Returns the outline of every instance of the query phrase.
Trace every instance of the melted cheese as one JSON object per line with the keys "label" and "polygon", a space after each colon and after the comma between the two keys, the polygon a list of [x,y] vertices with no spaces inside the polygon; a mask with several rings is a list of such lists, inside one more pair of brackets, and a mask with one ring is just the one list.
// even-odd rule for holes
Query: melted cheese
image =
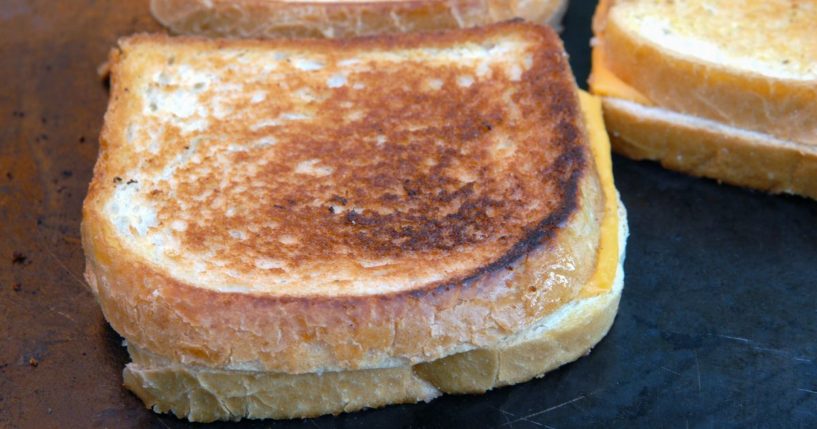
{"label": "melted cheese", "polygon": [[647,106],[652,105],[649,99],[637,90],[623,81],[618,77],[607,67],[603,50],[596,45],[592,50],[592,70],[589,82],[592,92],[597,95],[613,97],[631,101]]}
{"label": "melted cheese", "polygon": [[592,152],[604,196],[604,213],[600,229],[600,237],[596,268],[591,278],[580,292],[580,297],[585,298],[608,292],[612,287],[619,261],[619,230],[618,199],[612,173],[612,164],[610,152],[610,142],[604,126],[600,99],[580,90],[580,103],[584,115]]}
{"label": "melted cheese", "polygon": [[606,19],[612,5],[612,1],[608,0],[600,0],[595,13],[593,26],[595,35],[591,57],[591,75],[589,81],[591,92],[596,95],[607,96],[624,99],[646,105],[652,105],[649,99],[637,90],[626,83],[617,76],[608,68],[603,48],[604,40],[601,34],[598,33],[598,28],[603,27],[603,23]]}

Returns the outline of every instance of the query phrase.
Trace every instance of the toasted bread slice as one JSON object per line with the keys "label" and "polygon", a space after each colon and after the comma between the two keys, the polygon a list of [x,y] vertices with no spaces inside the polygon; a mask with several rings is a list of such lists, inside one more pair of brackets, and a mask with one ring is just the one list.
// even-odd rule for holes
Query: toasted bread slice
{"label": "toasted bread slice", "polygon": [[812,33],[817,19],[817,0],[796,2],[781,0],[758,2],[705,1],[659,2],[645,0],[619,1],[611,0],[600,4],[595,21],[596,49],[601,51],[597,59],[619,79],[657,106],[677,112],[716,121],[725,125],[765,133],[780,139],[815,146],[817,142],[817,40]]}
{"label": "toasted bread slice", "polygon": [[584,95],[582,101],[591,135],[594,159],[600,174],[605,201],[603,232],[594,274],[578,298],[564,305],[532,326],[505,338],[492,347],[465,352],[413,366],[291,375],[286,373],[229,370],[183,365],[130,345],[129,350],[134,362],[125,367],[124,384],[139,396],[148,407],[160,412],[170,412],[193,421],[206,421],[245,418],[294,418],[353,411],[363,408],[431,400],[442,393],[480,393],[493,388],[528,380],[586,354],[609,330],[615,316],[623,285],[623,263],[627,233],[626,213],[618,201],[611,174],[609,146],[604,130],[599,102]]}
{"label": "toasted bread slice", "polygon": [[518,17],[537,23],[558,26],[567,4],[567,0],[418,0],[316,0],[151,0],[151,11],[160,22],[176,33],[220,37],[259,38],[298,37],[345,37],[389,33],[474,27],[503,21]]}
{"label": "toasted bread slice", "polygon": [[593,163],[588,162],[588,145],[574,82],[557,35],[547,28],[517,22],[459,32],[337,41],[237,41],[138,36],[122,40],[112,56],[112,93],[100,144],[100,156],[84,207],[83,237],[87,258],[87,277],[110,324],[132,344],[179,363],[217,368],[295,373],[405,366],[487,346],[530,326],[577,296],[592,274],[597,253],[604,200]]}
{"label": "toasted bread slice", "polygon": [[667,2],[607,0],[600,3],[594,22],[593,69],[589,83],[594,93],[605,97],[605,117],[612,136],[614,150],[633,158],[657,160],[669,168],[744,186],[775,192],[785,192],[814,197],[817,193],[814,177],[817,166],[817,41],[810,32],[817,17],[817,1],[796,2],[777,0],[762,2],[695,1]]}
{"label": "toasted bread slice", "polygon": [[[543,376],[547,372],[586,355],[608,333],[616,315],[623,285],[623,271],[619,262],[613,287],[609,293],[572,301],[524,331],[493,347],[460,353],[425,364],[387,368],[302,374],[226,370],[183,365],[128,347],[134,363],[128,364],[124,372],[124,384],[145,402],[147,407],[157,412],[171,412],[178,417],[198,422],[225,420],[273,418],[278,419],[307,418],[403,403],[427,402],[443,394],[474,394]],[[622,245],[626,236],[626,216],[623,210],[620,214]]]}
{"label": "toasted bread slice", "polygon": [[605,97],[603,101],[605,122],[610,130],[614,148],[619,153],[634,159],[658,161],[666,168],[698,176],[713,178],[726,183],[753,188],[773,193],[784,193],[795,194],[817,199],[817,147],[782,140],[770,135],[728,126],[717,122],[613,97]]}

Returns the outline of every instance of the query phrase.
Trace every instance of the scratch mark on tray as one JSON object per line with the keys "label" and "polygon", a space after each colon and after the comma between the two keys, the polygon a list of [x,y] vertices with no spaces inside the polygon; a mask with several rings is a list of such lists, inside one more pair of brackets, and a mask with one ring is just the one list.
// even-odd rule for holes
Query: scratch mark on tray
{"label": "scratch mark on tray", "polygon": [[[584,399],[590,395],[582,395],[575,398],[556,405],[540,411],[532,413],[516,419],[502,426],[506,426],[517,422],[524,421],[529,421],[528,419],[557,410],[558,409],[567,406]],[[535,423],[534,421],[530,423]]]}
{"label": "scratch mark on tray", "polygon": [[680,375],[682,374],[678,372],[666,367],[662,366],[660,368],[666,371],[676,375]]}
{"label": "scratch mark on tray", "polygon": [[812,363],[814,360],[803,357],[794,355],[794,353],[786,350],[766,347],[759,346],[755,341],[746,338],[727,335],[717,334],[717,337],[735,341],[749,346],[753,351],[770,353],[785,356],[790,356],[793,360],[801,362]]}
{"label": "scratch mark on tray", "polygon": [[786,350],[772,348],[762,347],[753,347],[754,350],[759,351],[767,352],[775,354],[787,354]]}
{"label": "scratch mark on tray", "polygon": [[753,350],[770,353],[782,355],[790,355],[791,353],[785,350],[781,349],[772,348],[764,347],[753,347]]}
{"label": "scratch mark on tray", "polygon": [[74,318],[73,318],[68,314],[61,311],[54,311],[53,307],[52,309],[51,307],[49,310],[71,321],[72,322],[76,322]]}
{"label": "scratch mark on tray", "polygon": [[746,338],[733,336],[725,335],[720,335],[719,333],[718,337],[726,339],[738,341],[744,343],[750,344],[753,342],[752,341]]}
{"label": "scratch mark on tray", "polygon": [[40,246],[47,254],[51,256],[60,267],[74,280],[80,285],[84,288],[86,287],[85,282],[81,280],[79,276],[72,272],[64,263],[50,248],[44,240],[40,233],[36,232]]}
{"label": "scratch mark on tray", "polygon": [[817,394],[817,391],[811,390],[810,389],[798,388],[798,391],[806,392],[808,393]]}
{"label": "scratch mark on tray", "polygon": [[509,416],[512,417],[516,417],[516,415],[501,408],[490,406],[490,408],[492,408],[500,412],[503,416],[505,421],[505,425],[511,424]]}
{"label": "scratch mark on tray", "polygon": [[766,352],[783,356],[790,357],[793,359],[798,361],[811,363],[814,360],[799,356],[794,356],[793,357],[794,353],[781,349],[770,348],[764,347],[753,347],[753,350],[762,352]]}
{"label": "scratch mark on tray", "polygon": [[694,354],[697,378],[697,384],[698,390],[700,393],[701,389],[701,378],[700,367],[697,352],[696,350]]}
{"label": "scratch mark on tray", "polygon": [[[517,415],[501,408],[491,407],[501,412],[506,422],[501,426],[506,426],[515,423],[508,418],[513,418],[517,417]],[[521,421],[533,424],[537,426],[543,427],[547,429],[557,429],[553,427],[539,422],[531,420],[527,418],[523,417],[514,421],[518,422]]]}

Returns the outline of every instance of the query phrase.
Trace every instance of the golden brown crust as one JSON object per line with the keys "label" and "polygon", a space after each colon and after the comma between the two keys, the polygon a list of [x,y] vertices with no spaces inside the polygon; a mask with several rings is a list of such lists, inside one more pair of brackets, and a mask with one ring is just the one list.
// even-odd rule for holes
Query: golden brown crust
{"label": "golden brown crust", "polygon": [[395,404],[428,401],[440,395],[440,391],[415,374],[410,367],[403,367],[305,374],[257,373],[190,367],[176,364],[149,366],[130,363],[123,372],[124,385],[142,399],[146,406],[157,412],[171,412],[178,417],[197,422],[211,422],[217,420],[306,418]]}
{"label": "golden brown crust", "polygon": [[[177,69],[190,68],[191,57],[215,57],[215,61],[194,64],[201,69],[224,68],[225,57],[265,46],[269,51],[302,45],[289,42],[223,41],[138,37],[123,42],[122,58],[129,51],[130,59],[114,67],[112,103],[106,123],[119,124],[103,135],[101,159],[109,152],[115,154],[104,176],[94,180],[101,188],[94,198],[104,202],[122,188],[136,188],[157,211],[156,217],[187,221],[186,228],[167,232],[180,243],[176,253],[201,253],[207,249],[219,249],[221,266],[207,263],[206,270],[233,269],[243,272],[256,268],[258,260],[274,260],[279,266],[254,271],[274,272],[278,277],[300,267],[301,280],[330,259],[335,271],[348,271],[355,280],[361,276],[360,259],[385,263],[376,274],[382,280],[404,274],[419,279],[441,270],[433,261],[459,257],[458,267],[445,266],[448,279],[468,280],[494,261],[497,268],[535,246],[556,226],[564,222],[575,204],[576,184],[584,166],[585,148],[575,142],[583,137],[577,118],[575,89],[556,36],[525,25],[505,33],[500,28],[515,28],[512,23],[489,31],[473,30],[461,36],[490,45],[508,34],[534,41],[529,50],[512,54],[533,67],[515,78],[499,67],[486,68],[489,78],[475,78],[473,66],[413,64],[407,70],[386,61],[363,71],[348,72],[348,86],[363,82],[364,89],[341,88],[316,94],[326,99],[301,105],[280,92],[281,80],[295,92],[299,85],[317,93],[340,67],[343,58],[415,47],[445,47],[460,35],[406,36],[399,38],[360,39],[352,46],[346,42],[316,41],[302,42],[313,54],[320,53],[327,70],[308,80],[290,64],[284,74],[242,87],[242,93],[276,94],[273,99],[257,103],[238,99],[231,114],[221,119],[208,115],[209,128],[182,135],[179,125],[168,121],[161,103],[133,95],[128,88],[152,87],[146,76],[170,76],[170,69],[150,66],[174,62]],[[308,121],[291,121],[260,134],[252,129],[256,121],[263,122],[291,111],[313,115]],[[238,144],[262,137],[274,138],[274,148],[225,149],[221,134]],[[177,157],[192,157],[191,141],[198,141],[198,155],[212,160],[214,152],[226,162],[207,161],[169,168]],[[156,177],[177,168],[171,179],[177,182],[174,194],[163,189],[164,181],[131,176],[145,171]],[[296,165],[309,162],[333,173],[325,178],[298,174]],[[264,168],[231,170],[228,177],[208,175],[209,171],[253,162]],[[358,119],[336,124],[339,111],[355,110]],[[428,76],[434,76],[441,88],[424,92],[415,89],[427,84]],[[197,103],[214,104],[212,91],[200,93]],[[201,212],[220,220],[216,225],[198,221]],[[145,147],[151,138],[161,141],[156,154]],[[462,74],[474,80],[465,88],[456,82]],[[350,282],[332,278],[335,290]],[[279,296],[308,293],[290,289]],[[132,174],[134,158],[139,160],[137,172]],[[333,296],[356,293],[334,290]],[[158,105],[158,114],[144,114]],[[232,237],[240,227],[243,238]],[[391,263],[397,256],[406,264]],[[156,136],[146,131],[165,130]]]}
{"label": "golden brown crust", "polygon": [[810,146],[779,141],[771,136],[740,130],[690,117],[684,118],[677,114],[658,108],[641,106],[631,102],[608,98],[603,98],[605,120],[611,139],[614,151],[634,159],[645,159],[659,161],[664,167],[694,175],[712,178],[731,184],[750,187],[774,193],[793,193],[817,199],[817,150]]}
{"label": "golden brown crust", "polygon": [[[352,260],[384,260],[416,254],[421,261],[497,241],[496,246],[510,249],[505,260],[511,261],[539,243],[540,236],[564,221],[575,205],[575,184],[585,158],[582,146],[574,144],[581,134],[575,122],[575,92],[562,60],[554,68],[545,67],[558,42],[545,39],[546,49],[534,49],[532,61],[538,68],[525,73],[514,87],[513,102],[500,102],[508,90],[500,77],[477,79],[466,88],[455,82],[470,70],[456,67],[414,67],[407,69],[385,65],[347,75],[348,85],[304,106],[282,96],[256,103],[244,100],[224,119],[212,118],[196,148],[201,154],[224,144],[205,141],[208,134],[227,135],[233,142],[252,141],[270,134],[275,140],[274,148],[247,149],[227,154],[232,165],[260,164],[264,167],[248,173],[233,171],[229,186],[222,184],[224,177],[204,173],[213,167],[210,163],[180,167],[186,176],[173,195],[158,186],[147,198],[158,208],[157,217],[187,220],[185,231],[173,231],[184,249],[199,253],[221,245],[220,254],[241,256],[227,260],[229,267],[243,272],[254,269],[254,261],[261,258],[285,264],[325,263],[328,253],[336,263],[338,254]],[[508,139],[540,138],[547,143],[517,148],[500,163],[490,136],[519,124],[508,107],[510,103],[519,103],[521,114],[552,118],[549,124],[536,124],[527,136],[509,130]],[[266,129],[252,131],[253,121],[274,118],[291,111],[315,115],[310,120],[288,122],[272,134]],[[121,85],[118,72],[113,79],[114,93],[119,86],[140,86],[134,73],[153,74],[136,68],[135,61],[113,65],[130,74]],[[317,93],[314,77],[295,72],[281,79],[292,89],[305,87]],[[175,127],[166,127],[161,139],[181,147],[198,136],[182,136]],[[153,170],[165,168],[177,155],[170,149],[148,159]],[[281,83],[271,79],[256,85],[243,84],[243,92],[274,92]],[[221,220],[217,225],[195,221],[199,214],[210,211]],[[356,50],[342,49],[321,60],[336,63]],[[442,87],[428,92],[419,91],[432,74]],[[355,110],[358,118],[336,124],[340,112]],[[124,52],[134,56],[139,40],[124,41]],[[319,166],[320,174],[299,174],[301,165]],[[204,93],[199,103],[210,103],[221,94]],[[174,49],[176,65],[188,61],[178,49]],[[124,114],[134,117],[141,115],[142,108],[135,106]],[[539,199],[543,207],[532,211],[526,202]],[[246,239],[230,239],[237,229],[246,232]],[[127,142],[117,142],[117,151],[128,151]],[[548,95],[525,95],[544,87]],[[349,88],[362,80],[367,87],[357,90]],[[225,64],[212,61],[204,64],[223,69]],[[168,50],[180,46],[167,38]],[[221,46],[240,49],[244,42]],[[255,204],[258,193],[265,196],[262,204]],[[290,237],[283,246],[275,236]],[[204,198],[181,198],[177,196],[209,195]],[[129,106],[138,101],[124,94]],[[235,117],[247,121],[236,128]],[[232,215],[227,212],[234,206],[242,208]],[[535,218],[541,225],[530,225]],[[216,207],[219,201],[231,202]]]}
{"label": "golden brown crust", "polygon": [[543,376],[547,372],[587,354],[608,332],[614,320],[621,294],[620,286],[607,294],[589,299],[573,314],[569,314],[538,335],[517,345],[475,350],[417,366],[293,375],[285,374],[243,372],[191,367],[175,364],[155,364],[144,360],[128,365],[124,372],[124,384],[144,401],[145,405],[157,412],[172,412],[178,417],[201,422],[246,418],[255,419],[266,418],[279,419],[306,418],[402,403],[426,402],[442,394],[474,394]]}
{"label": "golden brown crust", "polygon": [[178,34],[191,34],[221,37],[260,38],[295,37],[346,37],[399,32],[422,31],[472,27],[494,23],[518,17],[537,23],[557,26],[567,4],[566,0],[540,0],[532,1],[510,0],[457,0],[435,1],[422,0],[394,1],[349,1],[327,2],[237,0],[151,0],[151,9],[154,16],[163,24]]}
{"label": "golden brown crust", "polygon": [[83,238],[87,259],[86,277],[99,300],[106,318],[115,329],[132,343],[183,363],[221,368],[240,368],[298,373],[322,370],[368,368],[427,361],[472,348],[490,346],[503,337],[526,327],[575,297],[592,272],[595,248],[587,243],[597,243],[601,201],[594,175],[587,174],[581,193],[583,204],[554,239],[498,270],[490,271],[462,283],[455,283],[426,292],[338,298],[278,298],[212,291],[184,284],[142,261],[91,225],[104,226],[105,220],[87,212],[83,224]]}
{"label": "golden brown crust", "polygon": [[[625,211],[617,197],[610,173],[609,146],[603,129],[592,132],[594,154],[602,179],[605,198],[616,201],[605,209],[603,223],[609,227],[618,223],[617,231],[610,231],[616,244],[614,253],[600,251],[593,280],[604,279],[603,292],[578,298],[562,306],[529,328],[504,338],[493,347],[456,354],[436,361],[394,368],[295,375],[192,367],[166,360],[132,345],[128,347],[133,362],[124,371],[125,385],[139,396],[147,406],[158,412],[170,412],[193,421],[248,418],[296,418],[351,411],[393,403],[427,401],[443,393],[480,393],[500,386],[526,381],[586,354],[608,331],[615,315],[623,286],[622,266],[628,232]],[[590,123],[601,124],[601,105],[584,105]]]}
{"label": "golden brown crust", "polygon": [[442,394],[464,394],[481,393],[498,387],[527,381],[587,354],[609,331],[616,314],[623,286],[623,262],[627,231],[626,214],[619,201],[619,223],[618,237],[620,254],[613,283],[608,292],[589,298],[578,299],[564,306],[525,332],[520,332],[489,349],[479,349],[457,354],[435,361],[413,366],[294,375],[265,372],[234,371],[193,367],[169,362],[131,346],[129,350],[133,361],[124,371],[124,384],[145,402],[146,406],[158,412],[171,412],[181,418],[203,422],[222,420],[273,418],[278,419],[314,417],[383,406],[389,404],[428,401]]}
{"label": "golden brown crust", "polygon": [[[133,250],[111,224],[103,206],[115,187],[118,172],[134,158],[121,134],[133,112],[143,108],[128,95],[129,83],[138,79],[120,65],[122,52],[113,53],[112,96],[100,147],[100,157],[84,208],[83,241],[88,261],[86,275],[111,325],[132,343],[179,362],[219,368],[237,368],[300,373],[322,370],[372,368],[427,361],[476,347],[489,346],[510,333],[523,329],[560,305],[574,298],[591,273],[598,235],[600,213],[603,202],[596,175],[585,161],[587,146],[575,89],[557,37],[550,31],[518,22],[458,33],[373,38],[339,42],[325,41],[289,42],[174,40],[156,36],[143,36],[123,42],[123,46],[141,43],[179,43],[194,49],[281,47],[296,46],[301,49],[335,55],[346,50],[397,49],[407,47],[443,47],[510,34],[536,42],[531,69],[523,74],[519,85],[532,87],[518,103],[531,110],[522,115],[527,126],[544,127],[551,165],[541,170],[546,193],[539,197],[548,202],[534,222],[483,265],[468,272],[399,292],[367,295],[339,294],[296,296],[289,294],[230,293],[199,287],[180,280]],[[400,252],[439,251],[432,242]],[[431,267],[438,261],[425,257]],[[353,222],[363,229],[367,222]],[[389,253],[379,246],[373,251]]]}
{"label": "golden brown crust", "polygon": [[[723,64],[706,62],[673,50],[653,40],[649,40],[638,33],[643,27],[633,28],[615,19],[610,9],[615,9],[618,1],[603,1],[594,20],[595,48],[603,50],[606,66],[625,83],[635,89],[656,105],[670,110],[716,121],[727,125],[769,134],[782,139],[817,146],[817,85],[813,78],[788,79],[743,71],[724,60]],[[720,40],[712,36],[712,43],[730,50],[729,46],[744,43],[740,38]],[[747,32],[757,32],[752,22],[738,23]],[[773,10],[784,20],[787,13],[791,12],[787,6]],[[722,2],[721,8],[744,8],[744,4]],[[801,52],[806,59],[814,56],[814,52]],[[679,8],[690,7],[682,2],[676,2]],[[761,14],[758,20],[773,18]],[[755,8],[762,7],[763,2],[756,2]],[[692,21],[682,25],[693,26]],[[698,46],[689,41],[688,46]]]}

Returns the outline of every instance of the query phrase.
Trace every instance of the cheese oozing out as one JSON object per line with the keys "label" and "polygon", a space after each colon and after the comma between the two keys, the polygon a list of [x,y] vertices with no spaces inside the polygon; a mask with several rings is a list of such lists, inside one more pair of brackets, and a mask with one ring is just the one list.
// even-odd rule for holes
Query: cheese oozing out
{"label": "cheese oozing out", "polygon": [[603,50],[598,47],[594,47],[592,51],[592,70],[590,82],[590,86],[594,94],[613,97],[635,102],[642,105],[651,106],[654,104],[643,94],[623,81],[617,76],[607,67]]}
{"label": "cheese oozing out", "polygon": [[592,153],[605,201],[604,206],[604,213],[600,230],[600,237],[596,267],[590,279],[580,292],[580,297],[585,298],[609,292],[613,284],[619,260],[619,247],[618,232],[619,228],[618,199],[613,177],[609,138],[605,129],[602,115],[601,100],[583,91],[580,91],[580,103],[584,116]]}

